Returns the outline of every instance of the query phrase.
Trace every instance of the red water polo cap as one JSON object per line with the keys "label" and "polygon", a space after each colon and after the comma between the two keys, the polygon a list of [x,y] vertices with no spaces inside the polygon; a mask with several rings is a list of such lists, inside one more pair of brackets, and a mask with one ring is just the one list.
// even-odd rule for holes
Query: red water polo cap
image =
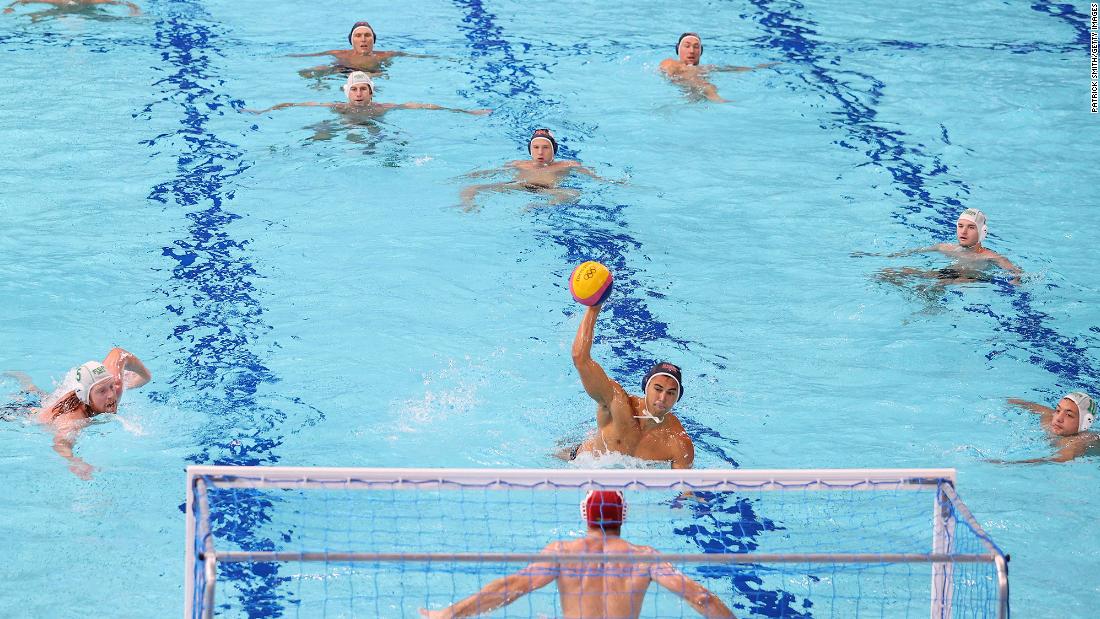
{"label": "red water polo cap", "polygon": [[621,491],[598,490],[591,490],[580,504],[581,516],[590,527],[602,527],[606,526],[619,527],[625,520],[627,510],[624,497]]}

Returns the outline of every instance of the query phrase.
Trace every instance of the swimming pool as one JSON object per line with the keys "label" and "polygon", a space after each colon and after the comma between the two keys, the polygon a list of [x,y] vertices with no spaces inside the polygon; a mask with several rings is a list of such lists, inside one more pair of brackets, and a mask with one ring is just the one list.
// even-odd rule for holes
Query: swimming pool
{"label": "swimming pool", "polygon": [[[996,467],[982,459],[1040,456],[1050,450],[1032,418],[1008,409],[1006,396],[1050,401],[1065,390],[1097,387],[1094,249],[1098,236],[1088,107],[1087,4],[877,3],[873,14],[848,3],[714,2],[681,7],[460,1],[419,4],[413,20],[399,4],[350,13],[342,2],[301,5],[183,1],[144,1],[144,18],[104,20],[68,17],[36,22],[8,15],[0,23],[0,41],[8,58],[1,114],[0,206],[11,231],[0,240],[3,368],[24,370],[42,384],[119,343],[143,357],[156,381],[123,401],[122,419],[86,430],[77,451],[100,469],[92,482],[77,481],[50,450],[47,434],[18,422],[0,424],[11,499],[0,504],[15,556],[0,567],[0,577],[26,593],[2,596],[0,615],[151,617],[178,613],[181,598],[183,469],[189,463],[372,466],[548,467],[557,442],[582,438],[593,416],[567,355],[579,316],[563,284],[573,264],[590,257],[609,263],[619,280],[599,326],[595,357],[630,389],[651,360],[666,357],[684,366],[686,397],[677,410],[697,443],[697,467],[956,467],[965,498],[986,529],[1011,553],[1014,610],[1026,617],[1087,617],[1099,598],[1096,586],[1069,577],[1092,572],[1098,543],[1086,533],[1100,502],[1085,492],[1099,478],[1095,458],[1045,467]],[[379,47],[438,55],[436,59],[396,59],[378,85],[378,99],[495,109],[488,118],[419,110],[391,112],[364,143],[339,128],[331,140],[310,139],[331,113],[308,107],[255,116],[236,111],[288,101],[337,100],[339,81],[307,81],[296,74],[316,60],[285,55],[340,47],[349,23],[366,17],[378,29]],[[856,251],[888,252],[950,239],[952,221],[965,205],[990,214],[990,245],[1024,267],[1026,283],[959,286],[931,304],[872,279],[882,267],[926,264],[920,259],[851,258]],[[473,214],[456,209],[462,174],[524,156],[525,137],[539,125],[554,129],[564,153],[627,185],[571,181],[584,194],[577,206],[526,208],[537,196],[496,195]],[[715,78],[731,105],[691,104],[655,70],[684,29],[703,33],[706,62],[780,66]],[[256,607],[277,616],[279,602],[256,580]]]}

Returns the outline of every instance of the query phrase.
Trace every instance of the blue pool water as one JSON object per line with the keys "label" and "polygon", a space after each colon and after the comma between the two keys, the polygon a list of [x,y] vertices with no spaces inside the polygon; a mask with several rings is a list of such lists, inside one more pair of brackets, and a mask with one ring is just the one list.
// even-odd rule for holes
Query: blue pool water
{"label": "blue pool water", "polygon": [[[631,390],[654,358],[668,358],[684,366],[686,397],[676,410],[696,442],[698,467],[956,467],[963,495],[984,527],[1012,556],[1013,609],[1023,617],[1089,617],[1100,600],[1100,586],[1081,576],[1096,571],[1097,459],[1037,467],[998,466],[984,459],[1041,457],[1051,452],[1034,419],[1005,405],[1008,396],[1052,403],[1065,390],[1100,388],[1096,277],[1096,116],[1089,114],[1087,3],[947,3],[705,2],[692,4],[475,1],[374,4],[352,10],[343,2],[280,3],[144,0],[142,18],[65,15],[31,22],[32,6],[0,18],[0,47],[5,55],[0,122],[0,208],[8,232],[0,237],[1,368],[25,371],[45,387],[75,365],[121,344],[145,360],[156,380],[125,398],[118,419],[85,430],[76,452],[99,469],[90,483],[70,475],[41,429],[18,422],[0,423],[0,455],[10,475],[0,513],[13,555],[0,564],[0,616],[173,616],[183,601],[183,468],[191,463],[347,466],[553,467],[556,444],[581,439],[594,420],[568,356],[579,315],[563,284],[573,264],[591,257],[612,266],[617,284],[599,324],[596,358]],[[395,60],[377,84],[377,100],[494,108],[488,118],[432,111],[393,111],[372,131],[339,127],[330,140],[311,139],[331,112],[305,107],[256,116],[238,111],[285,101],[337,101],[340,80],[304,80],[296,71],[324,60],[286,55],[342,47],[349,23],[366,17],[377,28],[380,49],[406,49],[436,58]],[[966,284],[930,301],[873,279],[881,268],[943,264],[933,258],[852,258],[852,252],[889,252],[951,239],[954,217],[967,206],[990,214],[989,246],[1023,266],[1024,283]],[[583,194],[577,205],[554,208],[527,194],[494,195],[474,214],[457,209],[462,174],[525,156],[525,136],[541,125],[555,130],[565,154],[626,185],[570,180]],[[778,61],[773,69],[714,77],[729,105],[690,102],[656,72],[683,30],[702,32],[706,62],[747,65]],[[259,573],[242,584],[254,615],[281,615],[280,597]]]}

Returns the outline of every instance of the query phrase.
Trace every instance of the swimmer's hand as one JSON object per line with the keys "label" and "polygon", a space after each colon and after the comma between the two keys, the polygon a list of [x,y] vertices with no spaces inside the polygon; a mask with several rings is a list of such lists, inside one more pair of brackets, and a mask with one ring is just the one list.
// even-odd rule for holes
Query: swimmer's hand
{"label": "swimmer's hand", "polygon": [[69,465],[69,470],[78,477],[83,480],[87,481],[92,479],[92,472],[95,470],[93,466],[79,459],[73,459]]}
{"label": "swimmer's hand", "polygon": [[682,493],[672,501],[671,506],[674,510],[684,506],[684,501],[693,501],[702,505],[708,505],[707,501],[702,497],[689,490]]}
{"label": "swimmer's hand", "polygon": [[466,112],[472,115],[488,115],[492,113],[492,109],[483,108],[485,109],[480,109],[466,110]]}
{"label": "swimmer's hand", "polygon": [[3,11],[4,14],[9,14],[14,12],[14,8],[9,6],[10,7],[5,8]]}
{"label": "swimmer's hand", "polygon": [[430,619],[450,619],[454,616],[452,612],[446,609],[440,610],[430,610],[422,608],[418,610],[421,615]]}

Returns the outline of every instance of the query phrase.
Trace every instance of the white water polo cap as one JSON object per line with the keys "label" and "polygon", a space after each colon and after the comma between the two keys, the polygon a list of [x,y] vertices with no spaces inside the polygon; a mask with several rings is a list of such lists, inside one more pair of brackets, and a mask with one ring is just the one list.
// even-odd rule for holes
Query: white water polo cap
{"label": "white water polo cap", "polygon": [[1078,408],[1079,414],[1079,425],[1078,432],[1083,432],[1089,429],[1096,418],[1097,410],[1097,402],[1087,394],[1083,392],[1072,392],[1065,395],[1063,399],[1068,399],[1074,402]]}
{"label": "white water polo cap", "polygon": [[92,389],[101,382],[112,380],[114,377],[100,361],[90,361],[83,364],[74,370],[75,393],[78,399],[86,405],[90,405],[90,394]]}
{"label": "white water polo cap", "polygon": [[979,233],[979,242],[984,242],[987,234],[987,217],[982,211],[972,208],[967,208],[958,218],[958,220],[965,220],[973,222],[978,227]]}
{"label": "white water polo cap", "polygon": [[349,93],[350,87],[359,84],[365,84],[369,87],[372,97],[374,93],[374,89],[373,82],[367,73],[360,71],[356,71],[349,74],[343,89],[346,96]]}

